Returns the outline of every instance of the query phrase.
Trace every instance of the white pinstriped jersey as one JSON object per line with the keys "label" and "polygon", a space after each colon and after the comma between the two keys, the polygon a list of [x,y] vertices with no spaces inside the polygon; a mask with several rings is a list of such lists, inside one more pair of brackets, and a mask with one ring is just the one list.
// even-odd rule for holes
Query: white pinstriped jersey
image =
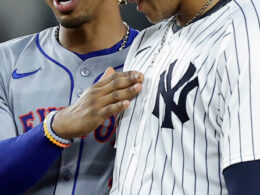
{"label": "white pinstriped jersey", "polygon": [[130,50],[125,66],[125,70],[136,70],[144,73],[145,79],[142,92],[132,101],[129,109],[123,113],[117,137],[117,151],[113,185],[110,194],[137,195],[157,195],[161,194],[188,195],[223,195],[228,194],[222,174],[224,169],[233,164],[245,161],[260,159],[260,123],[258,118],[260,114],[260,93],[258,89],[260,82],[260,25],[259,21],[260,5],[259,0],[233,0],[209,16],[203,18],[190,25],[185,27],[174,33],[171,29],[168,33],[165,45],[151,67],[151,61],[154,55],[159,48],[161,40],[169,21],[165,21],[142,32],[135,41]]}

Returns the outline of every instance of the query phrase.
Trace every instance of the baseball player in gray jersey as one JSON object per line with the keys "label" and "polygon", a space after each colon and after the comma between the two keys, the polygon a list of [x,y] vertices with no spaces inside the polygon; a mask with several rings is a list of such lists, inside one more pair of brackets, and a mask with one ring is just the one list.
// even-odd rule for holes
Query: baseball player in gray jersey
{"label": "baseball player in gray jersey", "polygon": [[[142,74],[135,72],[117,73],[113,71],[122,69],[129,46],[138,33],[133,29],[129,28],[121,19],[117,0],[45,0],[58,19],[61,26],[47,29],[39,33],[12,40],[0,45],[0,162],[0,195],[29,194],[49,195],[54,194],[60,195],[75,194],[104,195],[108,193],[112,184],[112,174],[115,151],[114,146],[115,136],[115,115],[129,106],[129,100],[141,90]],[[102,75],[103,80],[99,81]]]}
{"label": "baseball player in gray jersey", "polygon": [[117,150],[111,195],[246,195],[260,195],[260,119],[260,94],[259,90],[260,82],[260,0],[137,0],[137,7],[139,11],[143,11],[151,21],[156,22],[163,21],[140,33],[132,45],[125,64],[124,70],[137,70],[144,74],[143,90],[133,101],[129,109],[124,112],[119,127],[116,144]]}

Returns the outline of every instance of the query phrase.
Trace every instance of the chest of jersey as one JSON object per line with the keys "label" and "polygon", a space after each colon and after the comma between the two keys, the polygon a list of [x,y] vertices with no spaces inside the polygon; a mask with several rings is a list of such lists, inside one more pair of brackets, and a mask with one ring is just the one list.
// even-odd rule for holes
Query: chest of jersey
{"label": "chest of jersey", "polygon": [[23,133],[29,130],[35,125],[39,124],[50,111],[60,109],[76,102],[84,91],[98,81],[104,72],[107,66],[112,66],[119,71],[122,69],[123,65],[115,61],[113,66],[110,60],[105,62],[101,59],[89,59],[84,62],[73,60],[63,63],[57,61],[53,62],[45,58],[44,59],[40,53],[35,52],[36,60],[31,59],[24,62],[24,60],[19,60],[23,63],[18,62],[15,69],[12,74],[12,78],[10,84],[9,96],[10,106],[15,116],[16,122],[20,131],[19,133]]}
{"label": "chest of jersey", "polygon": [[[124,113],[122,122],[119,127],[119,135],[117,143],[117,151],[121,159],[117,159],[118,165],[118,179],[119,193],[125,194],[127,188],[137,194],[148,193],[159,194],[163,188],[165,194],[172,194],[174,189],[176,194],[182,194],[184,190],[188,194],[194,194],[194,189],[188,186],[195,183],[194,171],[205,176],[200,182],[205,184],[203,188],[201,185],[198,194],[207,194],[207,180],[210,180],[214,189],[210,194],[218,193],[223,190],[218,185],[224,185],[224,179],[219,175],[220,165],[220,148],[219,137],[221,133],[217,123],[218,109],[220,99],[217,93],[220,86],[220,82],[216,77],[217,64],[216,57],[221,50],[222,41],[217,42],[218,36],[210,36],[214,31],[207,32],[203,37],[196,38],[202,32],[197,32],[195,26],[194,28],[183,30],[174,34],[169,33],[164,45],[159,54],[157,54],[160,49],[160,43],[161,39],[153,39],[153,44],[149,47],[148,43],[143,45],[136,53],[135,58],[131,61],[130,69],[134,69],[142,72],[145,76],[142,91],[134,101],[132,101],[130,109]],[[172,188],[166,187],[167,183],[172,183]],[[209,55],[209,47],[211,51],[215,55]],[[155,186],[161,186],[159,189]]]}

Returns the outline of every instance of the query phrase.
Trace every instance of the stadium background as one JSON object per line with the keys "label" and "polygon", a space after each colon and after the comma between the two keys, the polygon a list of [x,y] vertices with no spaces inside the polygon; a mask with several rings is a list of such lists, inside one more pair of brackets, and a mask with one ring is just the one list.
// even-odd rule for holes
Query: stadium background
{"label": "stadium background", "polygon": [[[47,6],[43,0],[1,0],[0,13],[0,43],[11,39],[17,37],[33,33],[38,32],[48,27],[58,25],[55,18],[51,11]],[[149,26],[150,24],[146,19],[144,15],[136,11],[136,4],[129,4],[121,8],[122,17],[130,26],[139,30]]]}

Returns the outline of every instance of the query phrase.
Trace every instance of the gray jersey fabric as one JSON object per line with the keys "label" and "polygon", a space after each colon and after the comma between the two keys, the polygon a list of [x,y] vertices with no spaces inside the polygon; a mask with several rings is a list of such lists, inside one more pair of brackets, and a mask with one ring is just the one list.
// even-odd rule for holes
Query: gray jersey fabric
{"label": "gray jersey fabric", "polygon": [[[27,36],[6,42],[0,45],[0,119],[1,123],[0,128],[0,140],[10,138],[21,134],[40,123],[48,112],[53,110],[62,108],[71,104],[77,101],[84,90],[92,85],[102,74],[108,66],[113,67],[120,71],[128,52],[128,48],[122,50],[117,52],[90,58],[83,61],[75,54],[62,47],[56,40],[54,34],[56,28],[49,28],[37,34]],[[112,176],[115,152],[114,146],[115,136],[115,130],[111,125],[113,121],[112,119],[105,121],[103,128],[92,133],[85,138],[83,143],[80,138],[74,140],[73,145],[69,148],[64,150],[60,161],[55,162],[51,168],[37,184],[25,194],[44,195],[51,195],[55,191],[56,195],[77,194],[84,194],[97,195],[108,194]],[[76,174],[78,170],[78,177]]]}

